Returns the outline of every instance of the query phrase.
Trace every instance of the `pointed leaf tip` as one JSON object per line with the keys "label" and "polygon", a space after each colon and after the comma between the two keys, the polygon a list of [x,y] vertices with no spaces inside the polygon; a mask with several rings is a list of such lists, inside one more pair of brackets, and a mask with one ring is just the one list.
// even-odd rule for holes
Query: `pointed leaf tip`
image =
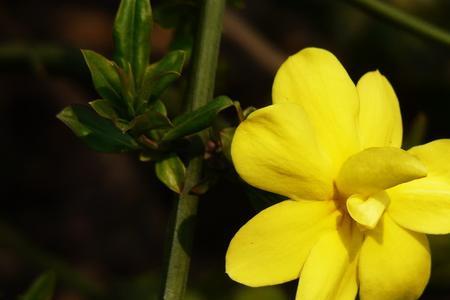
{"label": "pointed leaf tip", "polygon": [[175,154],[172,154],[167,157],[155,163],[155,171],[157,176],[159,180],[163,183],[170,189],[175,192],[179,194],[181,193],[184,185],[186,170],[185,166],[179,157]]}
{"label": "pointed leaf tip", "polygon": [[139,94],[139,104],[143,109],[148,102],[152,102],[160,97],[165,90],[177,79],[180,77],[184,65],[186,54],[185,56],[185,51],[180,50],[176,50],[168,53],[160,60],[148,66],[145,70],[143,81]]}
{"label": "pointed leaf tip", "polygon": [[80,137],[90,148],[100,152],[123,152],[138,149],[138,145],[130,135],[122,133],[119,129],[114,126],[112,122],[99,116],[94,111],[84,106],[78,105],[75,105],[64,108],[56,117],[70,128],[76,136]]}
{"label": "pointed leaf tip", "polygon": [[163,140],[165,141],[169,141],[196,133],[202,130],[207,128],[211,125],[218,113],[227,108],[233,106],[233,101],[229,98],[225,96],[220,96],[215,99],[209,102],[204,106],[192,112],[189,112],[178,117],[173,120],[174,128],[170,130],[164,135]]}
{"label": "pointed leaf tip", "polygon": [[123,68],[125,63],[130,63],[131,65],[136,83],[140,83],[145,69],[148,64],[150,52],[150,37],[152,26],[152,13],[149,0],[122,0],[119,7],[115,20],[113,32],[115,47],[115,61]]}
{"label": "pointed leaf tip", "polygon": [[43,274],[37,278],[23,296],[20,297],[20,300],[51,300],[53,296],[55,287],[56,277],[54,272],[50,271]]}
{"label": "pointed leaf tip", "polygon": [[117,72],[117,67],[114,62],[111,61],[99,54],[93,51],[89,50],[81,50],[87,65],[90,71],[93,83],[96,90],[101,97],[112,102],[115,106],[119,108],[124,107],[124,104],[122,102],[122,98],[121,85],[120,78]]}

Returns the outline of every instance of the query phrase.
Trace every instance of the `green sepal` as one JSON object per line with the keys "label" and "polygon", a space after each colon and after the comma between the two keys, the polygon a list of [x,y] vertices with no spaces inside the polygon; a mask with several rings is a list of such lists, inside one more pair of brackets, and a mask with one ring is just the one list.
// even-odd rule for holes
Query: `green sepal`
{"label": "green sepal", "polygon": [[179,194],[182,192],[185,180],[186,172],[185,166],[181,160],[176,154],[172,153],[172,154],[163,159],[156,162],[155,167],[155,171],[157,176],[159,180],[163,183],[170,189],[175,192]]}
{"label": "green sepal", "polygon": [[206,194],[212,187],[216,185],[220,177],[216,174],[209,174],[206,179],[202,180],[191,188],[190,189],[190,194],[198,195],[198,196]]}
{"label": "green sepal", "polygon": [[150,65],[146,68],[142,85],[138,96],[139,106],[138,110],[145,110],[147,103],[158,99],[165,90],[172,82],[180,77],[185,59],[185,52],[181,50],[175,50],[177,51],[172,51],[167,54],[159,61]]}
{"label": "green sepal", "polygon": [[244,111],[243,109],[242,114],[244,118],[244,119],[248,118],[249,115],[253,112],[257,110],[255,107],[251,106],[249,107],[247,107]]}
{"label": "green sepal", "polygon": [[25,294],[19,297],[19,300],[51,300],[53,297],[55,287],[56,277],[54,272],[50,271],[45,273],[41,275],[36,279],[25,293]]}
{"label": "green sepal", "polygon": [[138,149],[139,145],[135,141],[130,135],[122,133],[112,122],[98,115],[92,110],[87,107],[79,105],[74,105],[65,108],[56,116],[73,131],[75,135],[79,137],[91,148],[100,152],[123,152]]}
{"label": "green sepal", "polygon": [[93,83],[96,90],[102,98],[110,101],[118,108],[123,108],[122,94],[121,90],[122,90],[120,78],[117,72],[118,67],[115,63],[111,61],[99,54],[93,51],[89,50],[81,50],[87,65],[90,71]]}
{"label": "green sepal", "polygon": [[122,0],[119,7],[114,23],[113,34],[115,46],[115,60],[123,69],[127,63],[130,63],[136,82],[138,86],[149,61],[150,49],[150,37],[152,26],[152,13],[149,0]]}
{"label": "green sepal", "polygon": [[211,184],[210,181],[202,181],[190,189],[190,193],[198,196],[206,194],[209,189]]}
{"label": "green sepal", "polygon": [[137,139],[138,142],[147,150],[149,150],[153,152],[155,151],[159,151],[160,146],[158,143],[158,142],[144,134],[141,134]]}
{"label": "green sepal", "polygon": [[232,141],[236,128],[234,127],[226,127],[228,128],[223,128],[219,133],[222,150],[222,152],[228,161],[232,161],[231,154],[231,145]]}
{"label": "green sepal", "polygon": [[129,129],[133,134],[137,135],[148,132],[149,130],[156,129],[163,129],[172,128],[173,126],[170,120],[164,115],[159,112],[152,110],[150,110],[134,118],[129,124]]}
{"label": "green sepal", "polygon": [[219,112],[229,107],[233,106],[233,101],[225,96],[220,96],[215,99],[204,106],[192,112],[187,113],[180,116],[174,119],[173,122],[174,128],[169,130],[163,137],[162,141],[169,141],[196,133],[200,131],[209,127],[212,123]]}

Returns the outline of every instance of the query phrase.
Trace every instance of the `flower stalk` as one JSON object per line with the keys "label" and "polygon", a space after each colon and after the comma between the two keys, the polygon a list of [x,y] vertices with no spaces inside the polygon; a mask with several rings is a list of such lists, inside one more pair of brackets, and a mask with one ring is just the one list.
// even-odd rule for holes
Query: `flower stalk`
{"label": "flower stalk", "polygon": [[[192,187],[198,183],[202,173],[203,153],[196,155],[189,160],[184,187],[181,193],[175,201],[173,216],[169,228],[169,243],[167,251],[166,271],[161,293],[161,299],[168,300],[180,300],[184,298],[189,270],[192,244],[199,197],[190,193]],[[214,90],[215,76],[221,36],[223,15],[226,0],[204,0],[202,4],[196,40],[193,51],[193,62],[191,75],[186,98],[186,111],[193,111],[203,106],[212,99]],[[203,140],[207,138],[204,132],[199,135]]]}
{"label": "flower stalk", "polygon": [[368,13],[380,18],[397,26],[405,30],[421,37],[448,47],[450,47],[450,33],[438,27],[408,13],[396,8],[389,4],[376,0],[345,0],[348,2],[362,9]]}

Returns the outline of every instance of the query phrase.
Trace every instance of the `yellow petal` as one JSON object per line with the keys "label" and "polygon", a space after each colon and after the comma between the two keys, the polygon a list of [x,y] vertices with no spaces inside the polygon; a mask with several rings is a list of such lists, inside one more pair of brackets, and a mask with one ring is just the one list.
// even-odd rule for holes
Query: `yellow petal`
{"label": "yellow petal", "polygon": [[363,149],[371,147],[385,147],[389,146],[396,147],[401,147],[402,139],[402,120],[398,101],[395,92],[387,79],[377,71],[366,73],[357,84],[357,88],[359,95],[360,103],[359,126],[359,130],[361,145]]}
{"label": "yellow petal", "polygon": [[406,300],[417,300],[422,293],[429,279],[431,259],[429,251],[428,241],[425,235],[412,232],[399,226],[385,213],[378,227],[374,230],[368,233],[361,249],[359,264],[360,300],[395,300],[399,299]]}
{"label": "yellow petal", "polygon": [[347,199],[346,204],[347,209],[351,217],[361,225],[369,229],[375,228],[390,201],[389,196],[383,191],[378,193],[370,196],[366,199],[358,195],[353,195]]}
{"label": "yellow petal", "polygon": [[300,104],[307,114],[317,132],[318,140],[326,150],[334,163],[335,175],[343,161],[350,155],[358,151],[360,147],[359,145],[357,128],[359,116],[359,101],[356,87],[343,67],[333,54],[325,50],[316,48],[307,48],[288,58],[279,69],[274,80],[272,95],[274,103],[288,102]]}
{"label": "yellow petal", "polygon": [[405,183],[388,190],[391,200],[392,200],[388,210],[393,219],[399,224],[414,231],[433,234],[443,234],[450,233],[450,140],[438,140],[421,146],[415,147],[408,151],[419,158],[428,167],[428,176],[424,178]]}
{"label": "yellow petal", "polygon": [[450,233],[450,184],[442,181],[436,181],[430,178],[425,178],[402,184],[387,191],[391,199],[391,203],[388,210],[394,220],[403,227],[419,232],[431,234],[445,234]]}
{"label": "yellow petal", "polygon": [[340,192],[347,196],[354,194],[359,194],[367,196],[402,183],[426,176],[426,168],[422,162],[414,156],[401,149],[392,147],[381,147],[377,148],[368,148],[350,157],[343,165],[336,180],[337,186]]}
{"label": "yellow petal", "polygon": [[340,214],[337,210],[333,201],[299,201],[287,200],[263,210],[240,229],[230,243],[226,256],[226,272],[233,280],[252,287],[278,284],[298,278],[304,262],[310,250],[323,233],[336,227]]}
{"label": "yellow petal", "polygon": [[423,145],[414,147],[408,150],[409,153],[418,157],[426,166],[428,170],[428,177],[437,178],[441,179],[443,181],[450,183],[450,139],[440,139]]}
{"label": "yellow petal", "polygon": [[320,239],[312,249],[306,261],[300,276],[300,282],[297,291],[296,300],[326,300],[330,299],[339,300],[354,300],[357,293],[357,280],[356,271],[358,252],[362,242],[362,234],[348,218],[337,230],[329,232]]}
{"label": "yellow petal", "polygon": [[269,106],[254,112],[242,123],[238,126],[233,139],[231,151],[234,166],[241,177],[250,184],[261,189],[283,195],[289,198],[301,198],[314,200],[331,199],[333,192],[333,180],[331,172],[330,162],[323,156],[316,142],[314,132],[304,112],[298,104],[287,103]]}

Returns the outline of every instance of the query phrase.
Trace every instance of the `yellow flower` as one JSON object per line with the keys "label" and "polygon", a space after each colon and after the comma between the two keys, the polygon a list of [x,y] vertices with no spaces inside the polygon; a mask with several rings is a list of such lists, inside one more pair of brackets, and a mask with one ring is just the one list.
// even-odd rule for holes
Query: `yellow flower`
{"label": "yellow flower", "polygon": [[322,49],[308,48],[289,58],[281,67],[276,76],[273,87],[273,104],[253,113],[237,128],[232,145],[232,158],[237,171],[246,182],[261,189],[283,195],[290,199],[263,210],[240,229],[231,241],[226,257],[226,271],[233,280],[254,287],[278,284],[300,278],[296,299],[306,300],[337,299],[354,299],[359,291],[361,300],[417,299],[424,290],[430,274],[430,254],[426,234],[445,234],[450,232],[450,140],[439,140],[405,151],[400,149],[402,140],[402,123],[398,102],[394,91],[386,78],[377,71],[365,74],[355,86],[338,60],[330,53]]}

